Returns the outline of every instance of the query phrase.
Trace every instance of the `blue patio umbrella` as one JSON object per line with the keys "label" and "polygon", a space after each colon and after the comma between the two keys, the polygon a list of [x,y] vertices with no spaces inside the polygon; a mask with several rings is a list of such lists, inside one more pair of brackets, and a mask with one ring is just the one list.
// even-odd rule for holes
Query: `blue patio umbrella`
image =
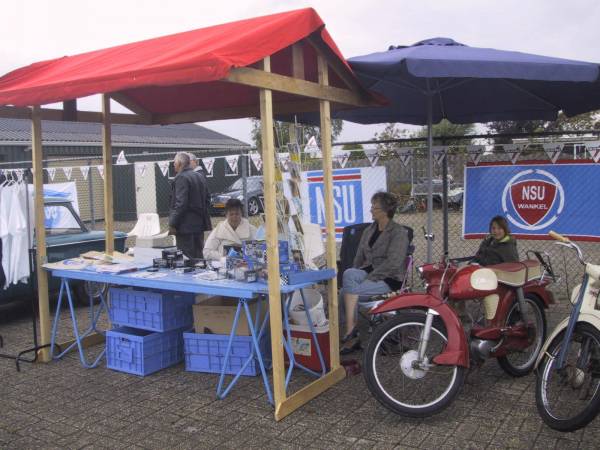
{"label": "blue patio umbrella", "polygon": [[[431,125],[445,119],[453,123],[469,123],[506,120],[555,120],[559,111],[571,116],[600,108],[600,68],[599,64],[486,48],[469,47],[448,38],[433,38],[408,46],[391,47],[388,51],[350,58],[348,62],[365,87],[386,97],[390,103],[386,106],[338,111],[335,117],[364,124],[394,122],[428,126],[428,148],[432,147]],[[427,233],[432,234],[432,153],[428,151],[428,202]],[[428,240],[427,260],[432,261],[431,240]]]}

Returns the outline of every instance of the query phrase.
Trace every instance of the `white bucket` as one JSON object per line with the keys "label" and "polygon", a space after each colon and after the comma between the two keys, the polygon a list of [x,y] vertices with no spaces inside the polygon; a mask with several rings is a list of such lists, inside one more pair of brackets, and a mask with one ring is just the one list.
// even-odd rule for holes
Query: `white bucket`
{"label": "white bucket", "polygon": [[[309,309],[309,315],[314,326],[321,326],[327,323],[327,319],[324,310],[323,299],[320,293],[314,289],[303,289],[305,299]],[[301,295],[299,290],[294,292],[289,309],[290,324],[301,325],[308,325],[308,322]]]}

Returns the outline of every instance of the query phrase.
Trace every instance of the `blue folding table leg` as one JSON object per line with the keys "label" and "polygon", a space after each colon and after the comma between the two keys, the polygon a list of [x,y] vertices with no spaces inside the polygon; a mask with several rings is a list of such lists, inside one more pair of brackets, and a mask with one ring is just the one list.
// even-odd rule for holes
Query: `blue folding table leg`
{"label": "blue folding table leg", "polygon": [[[256,330],[255,323],[258,325],[258,321],[260,317],[261,307],[259,303],[254,321],[248,306],[248,299],[239,299],[230,334],[227,348],[222,367],[217,389],[217,397],[221,399],[225,398],[239,379],[256,354],[268,399],[271,404],[274,403],[272,394],[259,344],[265,331],[266,325],[268,323],[269,313],[268,308],[258,334]],[[226,372],[231,356],[231,350],[240,314],[243,307],[250,331],[253,344],[251,353],[248,358],[224,390],[223,387]]]}
{"label": "blue folding table leg", "polygon": [[[81,363],[86,368],[93,368],[97,366],[105,353],[104,348],[93,363],[88,363],[84,353],[82,340],[87,336],[93,332],[97,332],[97,322],[103,309],[107,309],[104,296],[100,293],[100,304],[95,315],[94,310],[93,300],[90,295],[90,328],[84,332],[80,334],[76,316],[70,287],[68,279],[62,278],[55,317],[52,329],[51,340],[51,354],[54,359],[60,359],[77,345]],[[62,303],[65,292],[66,293],[70,311],[75,341],[58,355],[54,355],[54,349],[56,345],[56,338],[58,325]]]}

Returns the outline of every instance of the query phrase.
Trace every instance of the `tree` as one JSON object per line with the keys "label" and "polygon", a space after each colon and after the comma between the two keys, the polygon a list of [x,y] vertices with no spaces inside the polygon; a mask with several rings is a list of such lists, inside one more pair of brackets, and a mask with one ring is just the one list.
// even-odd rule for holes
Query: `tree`
{"label": "tree", "polygon": [[[532,134],[538,132],[544,131],[545,122],[540,120],[535,121],[499,121],[489,122],[487,125],[489,131],[495,134],[504,134],[523,133]],[[498,137],[493,139],[495,144],[503,144],[512,142],[512,138],[506,137]]]}
{"label": "tree", "polygon": [[600,111],[594,111],[574,116],[569,118],[561,111],[558,116],[556,121],[547,122],[545,126],[545,131],[580,131],[596,129],[600,129]]}
{"label": "tree", "polygon": [[[432,137],[453,136],[461,137],[474,133],[475,129],[475,124],[454,124],[445,119],[444,118],[441,122],[432,126]],[[444,145],[454,145],[465,144],[464,140],[458,139],[456,140],[450,139],[444,141]],[[422,138],[428,136],[428,131],[426,126],[420,129],[415,135],[414,137],[418,137]]]}
{"label": "tree", "polygon": [[[275,145],[280,148],[286,145],[290,142],[289,131],[289,122],[274,121],[275,129]],[[320,128],[316,126],[306,125],[300,125],[298,140],[300,145],[304,144],[314,135],[319,143],[320,141]],[[256,148],[261,148],[261,124],[259,119],[252,119],[252,123],[251,138]],[[341,133],[343,126],[343,121],[339,119],[332,119],[332,141],[335,141]]]}

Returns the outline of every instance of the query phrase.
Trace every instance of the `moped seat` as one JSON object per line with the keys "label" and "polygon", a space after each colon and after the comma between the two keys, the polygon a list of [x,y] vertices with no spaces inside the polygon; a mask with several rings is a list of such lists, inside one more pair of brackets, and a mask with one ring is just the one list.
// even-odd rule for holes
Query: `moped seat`
{"label": "moped seat", "polygon": [[498,279],[498,282],[513,287],[520,287],[531,281],[541,278],[542,272],[541,264],[537,261],[533,260],[526,260],[524,261],[498,264],[487,266],[487,267],[495,272]]}

